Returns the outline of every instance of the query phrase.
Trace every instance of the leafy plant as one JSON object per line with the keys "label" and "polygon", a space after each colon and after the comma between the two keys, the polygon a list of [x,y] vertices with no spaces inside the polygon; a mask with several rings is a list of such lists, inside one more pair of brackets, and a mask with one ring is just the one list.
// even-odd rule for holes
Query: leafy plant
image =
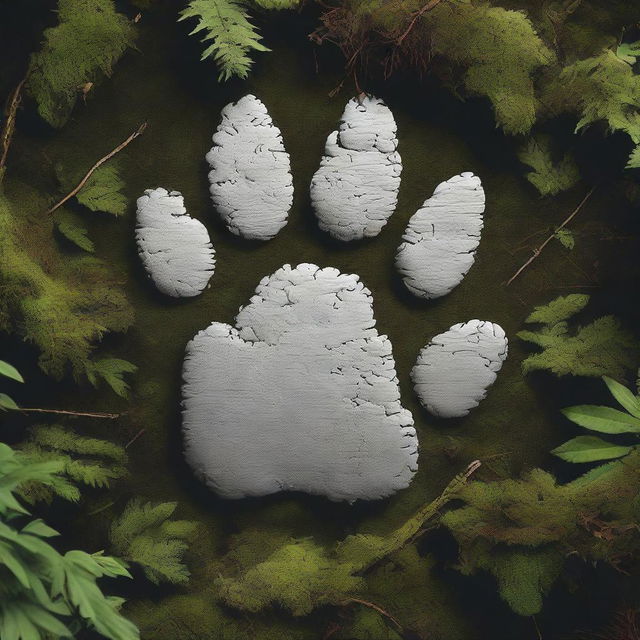
{"label": "leafy plant", "polygon": [[[610,131],[621,131],[627,134],[637,146],[640,142],[640,78],[634,71],[627,55],[619,56],[609,48],[594,56],[577,61],[563,68],[557,79],[548,89],[547,101],[558,104],[561,111],[578,111],[580,118],[576,127],[577,132],[597,122],[605,122]],[[628,167],[636,166],[632,155]]]}
{"label": "leafy plant", "polygon": [[94,253],[95,247],[93,242],[88,235],[88,231],[81,223],[79,217],[70,211],[65,209],[59,209],[55,215],[55,221],[56,227],[61,235],[81,249],[90,253]]}
{"label": "leafy plant", "polygon": [[58,25],[46,29],[41,50],[32,55],[28,73],[28,88],[38,104],[38,110],[41,117],[53,126],[58,128],[64,125],[70,116],[81,88],[89,83],[95,83],[105,76],[110,76],[114,65],[128,48],[133,45],[134,31],[132,24],[125,16],[116,12],[113,0],[58,0]]}
{"label": "leafy plant", "polygon": [[57,477],[64,465],[58,461],[35,462],[0,442],[0,636],[4,640],[47,640],[51,638],[71,638],[86,627],[111,640],[134,640],[140,637],[137,628],[117,611],[124,600],[103,594],[97,582],[102,577],[130,577],[123,565],[115,558],[98,553],[88,554],[79,550],[72,550],[61,555],[48,541],[59,534],[39,519],[33,519],[17,499],[17,495],[24,483],[39,483],[47,486],[65,480]]}
{"label": "leafy plant", "polygon": [[[77,202],[93,211],[109,213],[115,216],[123,215],[126,211],[128,206],[128,200],[124,192],[125,184],[122,174],[122,167],[120,161],[116,158],[96,169],[76,196]],[[70,170],[58,163],[55,168],[59,182],[66,191],[78,184],[85,170]]]}
{"label": "leafy plant", "polygon": [[[31,428],[28,439],[20,445],[20,450],[27,455],[30,460],[37,462],[56,461],[61,465],[61,469],[52,482],[46,485],[39,483],[26,484],[22,489],[21,493],[27,501],[32,503],[40,500],[50,501],[56,495],[68,500],[77,501],[80,497],[80,486],[106,488],[110,486],[112,481],[126,475],[127,454],[124,448],[110,441],[83,436],[72,430],[58,425],[40,425]],[[63,478],[65,482],[59,483],[58,478]]]}
{"label": "leafy plant", "polygon": [[127,397],[130,387],[125,379],[125,375],[135,373],[138,367],[127,360],[109,357],[99,359],[94,361],[90,359],[85,365],[85,369],[88,380],[94,387],[98,386],[99,380],[103,380],[116,394],[122,397]]}
{"label": "leafy plant", "polygon": [[521,365],[525,373],[537,370],[547,370],[559,376],[570,375],[599,377],[605,375],[622,378],[626,369],[631,369],[637,361],[639,350],[638,343],[630,333],[622,328],[618,320],[610,315],[599,318],[584,326],[578,326],[572,330],[567,321],[584,309],[590,299],[588,295],[572,294],[565,297],[560,297],[548,304],[536,308],[525,321],[528,324],[539,324],[543,326],[539,329],[522,331],[517,334],[521,339],[541,347],[541,352],[528,356]]}
{"label": "leafy plant", "polygon": [[110,331],[125,331],[133,321],[133,311],[119,285],[121,276],[97,258],[87,255],[71,255],[61,252],[52,240],[54,220],[40,214],[45,208],[44,199],[32,189],[21,183],[11,182],[5,184],[10,195],[0,194],[0,275],[3,281],[3,295],[0,301],[0,329],[17,333],[25,339],[34,343],[41,353],[39,364],[45,372],[59,379],[70,369],[75,378],[82,378],[86,373],[86,364],[97,343]]}
{"label": "leafy plant", "polygon": [[190,574],[182,559],[188,548],[188,542],[197,527],[197,522],[170,519],[178,504],[174,502],[151,504],[135,499],[130,501],[121,515],[113,523],[110,530],[110,539],[113,550],[124,559],[141,566],[147,578],[157,585],[162,582],[181,584],[188,582]]}
{"label": "leafy plant", "polygon": [[616,567],[626,563],[628,570],[632,569],[630,561],[640,550],[640,533],[637,527],[637,507],[640,496],[640,451],[633,451],[622,461],[608,462],[567,484],[560,485],[551,474],[536,468],[517,480],[511,479],[488,482],[474,481],[463,488],[459,495],[465,506],[443,514],[441,522],[453,535],[459,546],[458,570],[467,576],[485,570],[495,577],[500,594],[513,610],[520,615],[534,615],[542,609],[543,597],[561,574],[567,557],[573,554],[589,563],[606,562]]}
{"label": "leafy plant", "polygon": [[224,603],[238,609],[256,612],[274,605],[284,608],[295,616],[307,615],[317,607],[330,604],[343,604],[363,590],[366,584],[363,574],[377,563],[401,549],[421,531],[427,522],[436,516],[441,508],[459,495],[460,490],[477,467],[475,463],[453,479],[438,498],[422,507],[404,523],[386,536],[359,534],[349,536],[333,548],[328,548],[308,538],[274,537],[274,548],[265,548],[263,537],[255,539],[250,531],[236,536],[232,544],[232,549],[224,560],[228,571],[215,584]]}
{"label": "leafy plant", "polygon": [[191,0],[181,13],[179,20],[197,18],[197,25],[189,34],[193,35],[205,32],[201,42],[209,43],[202,55],[201,59],[213,58],[219,69],[219,80],[227,80],[232,77],[246,78],[252,65],[252,60],[249,55],[252,51],[270,51],[261,42],[256,29],[249,20],[246,3],[242,0]]}
{"label": "leafy plant", "polygon": [[551,139],[545,135],[531,138],[521,149],[518,155],[521,162],[532,168],[526,175],[527,179],[531,182],[541,195],[546,196],[555,195],[572,187],[580,180],[580,175],[574,159],[570,153],[566,153],[558,162],[554,162],[551,150]]}
{"label": "leafy plant", "polygon": [[[596,432],[614,435],[629,434],[640,435],[640,397],[623,385],[605,375],[603,379],[612,395],[625,410],[624,412],[610,407],[591,405],[582,405],[565,408],[562,412],[568,419],[582,427]],[[551,452],[568,462],[579,463],[592,462],[612,459],[624,456],[637,446],[617,445],[594,436],[578,436],[558,447]]]}
{"label": "leafy plant", "polygon": [[[0,376],[22,383],[25,381],[17,369],[10,364],[0,359]],[[15,410],[19,408],[11,397],[5,393],[0,393],[0,411]]]}

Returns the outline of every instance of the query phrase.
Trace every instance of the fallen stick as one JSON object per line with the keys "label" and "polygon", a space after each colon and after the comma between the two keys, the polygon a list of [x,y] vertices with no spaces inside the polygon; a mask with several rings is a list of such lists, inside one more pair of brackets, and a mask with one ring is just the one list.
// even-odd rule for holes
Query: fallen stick
{"label": "fallen stick", "polygon": [[22,99],[22,90],[26,81],[26,76],[16,87],[9,98],[5,110],[5,117],[0,134],[0,179],[1,181],[5,168],[9,150],[13,137],[15,131],[15,127],[17,112]]}
{"label": "fallen stick", "polygon": [[393,623],[400,633],[404,633],[404,630],[400,623],[391,614],[386,611],[381,607],[371,602],[362,599],[354,598],[350,598],[342,603],[342,606],[347,606],[351,604],[359,604],[372,609],[379,613]]}
{"label": "fallen stick", "polygon": [[144,122],[131,134],[115,148],[106,155],[99,159],[89,170],[82,179],[77,186],[56,204],[45,213],[50,215],[72,198],[78,194],[85,185],[93,173],[101,166],[116,155],[137,138],[142,135],[147,127],[147,123]]}
{"label": "fallen stick", "polygon": [[88,412],[65,410],[38,408],[26,408],[20,407],[18,411],[25,413],[42,413],[63,415],[67,415],[77,417],[86,417],[104,419],[116,419],[122,416],[124,414],[118,413]]}
{"label": "fallen stick", "polygon": [[538,257],[543,250],[556,236],[559,231],[566,227],[581,210],[593,193],[597,187],[595,184],[572,213],[562,222],[560,226],[555,229],[554,233],[549,236],[540,246],[534,249],[532,255],[515,273],[506,283],[505,286],[509,286],[514,280],[518,278],[523,271]]}

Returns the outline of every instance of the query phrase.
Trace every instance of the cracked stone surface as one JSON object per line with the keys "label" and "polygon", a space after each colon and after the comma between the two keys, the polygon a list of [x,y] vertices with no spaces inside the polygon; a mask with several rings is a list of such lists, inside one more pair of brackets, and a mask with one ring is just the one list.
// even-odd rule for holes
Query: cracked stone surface
{"label": "cracked stone surface", "polygon": [[135,235],[139,254],[145,269],[160,292],[173,297],[191,297],[200,294],[207,286],[215,267],[215,253],[206,228],[200,221],[192,218],[187,214],[182,195],[177,191],[168,192],[165,188],[148,189],[137,201],[137,214]]}
{"label": "cracked stone surface", "polygon": [[338,130],[331,133],[327,138],[324,155],[319,168],[313,177],[310,190],[311,200],[321,228],[339,240],[348,241],[378,235],[394,211],[397,201],[402,167],[400,155],[397,151],[396,124],[392,113],[382,100],[374,97],[352,98],[346,105]]}
{"label": "cracked stone surface", "polygon": [[290,490],[325,496],[334,501],[372,500],[382,498],[408,486],[417,469],[417,439],[411,413],[402,407],[391,342],[376,331],[371,294],[355,274],[342,274],[336,269],[301,263],[295,267],[286,265],[261,281],[248,305],[239,310],[234,326],[215,322],[196,335],[187,346],[183,372],[183,430],[186,458],[196,475],[223,498],[238,498],[263,495]]}
{"label": "cracked stone surface", "polygon": [[485,209],[485,196],[480,179],[472,173],[465,172],[439,184],[434,193],[410,219],[396,254],[396,266],[408,289],[418,297],[429,299],[444,296],[459,284],[473,265],[483,226],[483,213]]}
{"label": "cracked stone surface", "polygon": [[416,393],[422,405],[433,414],[439,417],[448,418],[465,416],[485,398],[488,389],[494,382],[508,353],[508,342],[504,331],[497,323],[478,320],[453,325],[449,330],[434,337],[421,351],[411,373]]}
{"label": "cracked stone surface", "polygon": [[221,112],[221,121],[213,138],[213,146],[206,156],[211,169],[209,173],[210,191],[214,205],[231,232],[248,239],[267,240],[272,238],[285,226],[293,200],[293,186],[289,155],[285,150],[280,130],[274,124],[264,104],[253,95],[246,95],[237,102],[226,105]]}

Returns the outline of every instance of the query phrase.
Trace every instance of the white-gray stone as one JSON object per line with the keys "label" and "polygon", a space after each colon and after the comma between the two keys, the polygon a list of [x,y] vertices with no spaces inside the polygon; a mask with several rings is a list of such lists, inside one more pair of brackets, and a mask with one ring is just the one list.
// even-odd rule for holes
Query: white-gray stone
{"label": "white-gray stone", "polygon": [[437,298],[447,294],[460,283],[473,264],[483,225],[483,214],[485,207],[485,196],[480,179],[468,171],[439,184],[434,193],[410,219],[396,256],[396,266],[409,290],[417,296],[428,299]]}
{"label": "white-gray stone", "polygon": [[264,104],[253,95],[246,95],[237,102],[226,105],[221,112],[221,121],[213,138],[213,146],[206,156],[211,169],[209,176],[211,196],[215,207],[231,232],[248,239],[267,240],[275,236],[286,224],[289,211],[293,201],[293,187],[289,155],[285,150],[280,130],[274,124]]}
{"label": "white-gray stone", "polygon": [[197,334],[187,346],[183,372],[183,430],[186,459],[198,477],[223,498],[260,496],[280,491],[301,491],[335,500],[380,499],[408,486],[417,468],[417,440],[411,413],[402,407],[390,340],[376,331],[370,292],[355,275],[341,274],[337,269],[301,264],[293,268],[288,264],[261,281],[249,304],[239,310],[234,327],[216,322]]}
{"label": "white-gray stone", "polygon": [[182,195],[177,191],[168,192],[165,188],[148,189],[137,201],[137,214],[135,235],[139,253],[145,269],[156,286],[162,293],[174,297],[192,297],[202,292],[207,286],[215,267],[215,253],[206,228],[200,221],[192,218],[187,214]]}
{"label": "white-gray stone", "polygon": [[333,131],[327,139],[324,154],[319,168],[313,177],[310,190],[311,200],[321,228],[339,240],[346,241],[378,235],[394,211],[397,201],[402,167],[400,155],[397,151],[396,124],[392,113],[381,99],[364,96],[351,99],[346,105],[338,131]]}
{"label": "white-gray stone", "polygon": [[498,324],[479,320],[454,325],[447,331],[434,337],[421,351],[411,373],[416,393],[422,405],[435,416],[446,418],[465,416],[486,397],[487,390],[493,383],[508,353],[508,342],[504,331]]}

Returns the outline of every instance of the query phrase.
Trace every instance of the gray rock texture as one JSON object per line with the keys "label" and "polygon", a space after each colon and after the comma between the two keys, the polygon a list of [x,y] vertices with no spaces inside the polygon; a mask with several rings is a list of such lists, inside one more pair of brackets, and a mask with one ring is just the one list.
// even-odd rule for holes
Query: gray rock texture
{"label": "gray rock texture", "polygon": [[215,253],[206,228],[202,223],[187,214],[182,195],[176,191],[168,192],[165,188],[148,189],[137,201],[137,213],[135,234],[139,254],[145,269],[156,286],[162,293],[174,297],[192,297],[202,292],[207,286],[215,267]]}
{"label": "gray rock texture", "polygon": [[396,266],[409,290],[417,296],[428,299],[437,298],[447,294],[460,283],[473,264],[483,225],[483,214],[485,207],[485,196],[480,179],[468,171],[439,184],[434,193],[410,219],[396,256]]}
{"label": "gray rock texture", "polygon": [[396,124],[390,109],[377,97],[352,98],[346,105],[338,131],[332,132],[327,139],[323,158],[319,168],[313,177],[310,190],[311,200],[321,228],[339,240],[346,241],[376,236],[384,226],[395,209],[400,185],[401,159],[397,151]]}
{"label": "gray rock texture", "polygon": [[408,486],[417,468],[417,440],[411,413],[402,407],[390,340],[376,331],[371,294],[356,275],[341,274],[337,269],[301,264],[293,268],[287,264],[261,281],[248,305],[240,309],[234,326],[215,322],[195,336],[187,346],[183,372],[183,430],[186,459],[198,477],[223,498],[241,498],[291,490],[324,496],[336,501],[380,499]]}
{"label": "gray rock texture", "polygon": [[486,397],[487,390],[493,383],[508,353],[508,342],[504,331],[498,324],[477,320],[454,325],[447,331],[434,337],[421,351],[411,373],[416,393],[422,405],[433,414],[439,417],[448,418],[465,416]]}
{"label": "gray rock texture", "polygon": [[210,191],[214,205],[231,232],[248,239],[267,240],[275,236],[285,225],[293,200],[293,187],[289,156],[285,150],[280,130],[274,124],[264,104],[253,95],[247,95],[235,103],[231,103],[224,107],[221,113],[221,121],[213,138],[213,146],[206,156],[211,169],[209,173]]}

